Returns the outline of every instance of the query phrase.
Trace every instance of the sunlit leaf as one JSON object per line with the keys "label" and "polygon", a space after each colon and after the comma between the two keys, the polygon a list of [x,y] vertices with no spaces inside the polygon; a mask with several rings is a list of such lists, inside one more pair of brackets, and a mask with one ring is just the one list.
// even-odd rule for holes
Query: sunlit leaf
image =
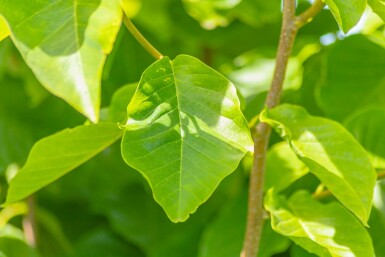
{"label": "sunlit leaf", "polygon": [[6,22],[0,14],[0,41],[1,41],[9,36],[10,32],[8,26]]}
{"label": "sunlit leaf", "polygon": [[207,200],[222,179],[234,171],[246,152],[251,151],[253,145],[247,123],[240,110],[239,101],[234,87],[227,79],[198,60],[189,56],[181,55],[172,61],[167,57],[156,62],[145,71],[134,96],[128,107],[128,118],[122,143],[122,151],[123,157],[128,164],[141,172],[148,181],[153,191],[155,200],[163,207],[172,221],[177,222],[186,220],[190,214],[196,210],[198,206]]}
{"label": "sunlit leaf", "polygon": [[36,143],[31,151],[26,164],[16,175],[11,181],[7,197],[6,203],[14,202],[22,199],[59,178],[88,160],[106,148],[121,137],[122,132],[116,124],[110,123],[100,123],[93,125],[87,125],[65,130],[51,136],[44,138]]}
{"label": "sunlit leaf", "polygon": [[330,203],[326,205],[320,203],[313,199],[309,192],[303,191],[299,191],[293,194],[289,199],[273,194],[271,189],[265,199],[265,206],[270,213],[272,226],[275,231],[289,238],[308,251],[322,257],[339,257],[344,256],[359,257],[363,256],[374,257],[374,252],[371,240],[366,230],[354,216],[337,202]]}
{"label": "sunlit leaf", "polygon": [[376,174],[365,151],[353,137],[338,123],[324,118],[316,117],[309,115],[306,110],[300,107],[285,104],[267,111],[262,114],[261,120],[272,125],[279,134],[288,141],[291,147],[296,154],[308,167],[311,173],[317,176],[321,181],[333,194],[339,201],[349,209],[366,225],[369,217],[372,201],[374,187],[376,179]]}
{"label": "sunlit leaf", "polygon": [[368,3],[374,12],[385,21],[385,0],[368,0]]}
{"label": "sunlit leaf", "polygon": [[366,7],[366,0],[353,0],[349,1],[341,0],[325,0],[325,1],[343,32],[346,33],[356,25],[360,19]]}
{"label": "sunlit leaf", "polygon": [[16,0],[12,1],[5,1],[0,7],[0,11],[8,22],[10,26],[12,39],[26,61],[42,84],[53,94],[63,99],[94,122],[98,121],[100,104],[100,85],[101,73],[107,54],[111,51],[116,34],[120,26],[122,16],[119,0],[94,0],[68,1],[62,0],[54,1],[50,0],[32,1]]}

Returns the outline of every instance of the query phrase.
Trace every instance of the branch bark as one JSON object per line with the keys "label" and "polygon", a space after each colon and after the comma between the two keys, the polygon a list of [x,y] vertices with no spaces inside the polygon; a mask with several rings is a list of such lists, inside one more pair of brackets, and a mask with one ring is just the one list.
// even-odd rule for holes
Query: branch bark
{"label": "branch bark", "polygon": [[[250,174],[247,221],[245,237],[241,257],[255,257],[258,255],[260,239],[263,226],[264,217],[263,198],[263,190],[265,167],[266,154],[269,142],[271,132],[271,128],[267,123],[260,122],[255,126],[254,145],[254,161],[252,170]],[[313,5],[303,13],[296,18],[295,11],[296,0],[283,0],[283,17],[280,37],[276,59],[276,63],[272,83],[265,102],[265,107],[269,109],[274,107],[279,104],[280,98],[285,77],[288,63],[297,32],[300,28],[312,19],[316,14],[322,10],[324,3],[320,0],[316,0]]]}

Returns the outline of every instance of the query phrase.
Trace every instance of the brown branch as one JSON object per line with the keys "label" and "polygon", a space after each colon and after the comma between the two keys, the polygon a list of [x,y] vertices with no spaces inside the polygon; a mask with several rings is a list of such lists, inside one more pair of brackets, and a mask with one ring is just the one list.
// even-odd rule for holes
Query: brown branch
{"label": "brown branch", "polygon": [[[271,131],[271,127],[265,123],[258,123],[255,129],[256,131],[254,138],[254,164],[250,175],[247,222],[245,237],[241,257],[253,257],[257,256],[259,249],[259,245],[263,224],[263,215],[264,211],[263,204],[263,191],[265,164],[266,154]],[[265,104],[267,108],[271,108],[277,105],[279,102],[288,61],[290,56],[297,29],[295,25],[295,0],[285,0],[284,3],[282,27],[279,43],[275,69],[271,86]]]}
{"label": "brown branch", "polygon": [[36,226],[35,207],[35,200],[33,195],[27,198],[28,212],[26,216],[24,217],[23,222],[23,228],[26,240],[30,246],[35,247],[37,242],[36,236],[37,230]]}
{"label": "brown branch", "polygon": [[[267,123],[260,122],[255,126],[254,145],[254,162],[252,170],[250,174],[247,222],[244,242],[241,257],[256,257],[258,253],[264,218],[263,197],[263,190],[265,166],[266,155],[271,131],[271,127]],[[265,102],[265,106],[269,109],[274,107],[279,104],[281,93],[289,59],[298,29],[304,25],[323,8],[323,2],[318,0],[307,10],[298,17],[295,16],[295,0],[284,0],[283,5],[283,18],[281,32],[276,59],[276,63],[272,83]]]}

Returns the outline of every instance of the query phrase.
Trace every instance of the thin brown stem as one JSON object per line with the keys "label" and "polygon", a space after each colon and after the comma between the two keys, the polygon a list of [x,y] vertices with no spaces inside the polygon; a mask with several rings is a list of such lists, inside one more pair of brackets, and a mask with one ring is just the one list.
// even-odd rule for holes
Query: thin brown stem
{"label": "thin brown stem", "polygon": [[[258,253],[261,234],[263,226],[263,216],[264,212],[263,203],[263,191],[265,164],[266,154],[271,131],[271,127],[265,123],[258,123],[255,129],[254,144],[254,164],[250,175],[249,186],[248,211],[247,216],[247,223],[244,243],[241,255],[241,257],[256,257]],[[284,3],[282,28],[279,43],[275,69],[271,86],[267,96],[265,104],[267,108],[271,108],[277,105],[279,102],[288,61],[290,56],[297,29],[295,25],[295,0],[285,0]]]}
{"label": "thin brown stem", "polygon": [[26,216],[24,217],[23,222],[23,228],[26,240],[30,246],[35,247],[37,242],[36,233],[37,228],[36,227],[35,206],[35,200],[33,195],[27,198],[28,212]]}
{"label": "thin brown stem", "polygon": [[154,58],[158,60],[164,57],[163,56],[152,44],[149,43],[149,42],[140,32],[136,27],[131,21],[131,20],[124,16],[123,21],[126,27],[129,31],[135,38],[143,47],[147,52],[151,54]]}
{"label": "thin brown stem", "polygon": [[324,8],[325,4],[323,1],[324,0],[316,0],[310,7],[301,14],[296,17],[296,24],[298,28],[300,28],[308,23]]}
{"label": "thin brown stem", "polygon": [[[271,128],[267,123],[260,122],[255,126],[254,145],[254,162],[252,170],[250,174],[247,221],[245,237],[241,257],[256,257],[258,253],[264,218],[263,197],[263,190],[265,166],[266,154],[269,142],[271,132]],[[317,0],[311,7],[298,17],[295,16],[295,0],[284,0],[283,5],[283,18],[281,32],[276,59],[276,63],[272,83],[265,102],[265,106],[269,109],[274,107],[279,104],[281,93],[289,59],[298,29],[304,25],[323,8],[322,1]]]}

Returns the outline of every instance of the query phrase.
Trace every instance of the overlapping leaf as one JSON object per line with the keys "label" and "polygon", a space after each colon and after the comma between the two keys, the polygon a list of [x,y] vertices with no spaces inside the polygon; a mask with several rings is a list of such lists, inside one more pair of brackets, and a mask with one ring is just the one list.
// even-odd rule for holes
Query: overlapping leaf
{"label": "overlapping leaf", "polygon": [[68,129],[38,141],[34,146],[31,151],[26,164],[16,175],[11,181],[7,197],[6,203],[14,202],[24,198],[45,186],[69,172],[85,162],[103,150],[121,137],[122,132],[116,124],[112,123],[98,123],[100,124],[80,126],[73,129]]}
{"label": "overlapping leaf", "polygon": [[266,191],[270,188],[274,188],[274,192],[278,192],[286,188],[291,184],[309,172],[308,168],[298,158],[286,142],[282,142],[277,144],[270,148],[267,154],[266,163],[266,171],[264,187]]}
{"label": "overlapping leaf", "polygon": [[365,225],[369,217],[376,178],[376,174],[365,151],[351,135],[339,124],[335,122],[324,118],[314,117],[308,114],[303,108],[285,104],[263,113],[260,120],[268,123],[274,127],[280,135],[290,143],[291,147],[296,154],[322,182],[334,195],[338,199],[360,219]]}
{"label": "overlapping leaf", "polygon": [[335,44],[328,55],[326,65],[326,77],[319,86],[318,100],[321,108],[326,114],[334,119],[342,120],[359,108],[370,105],[377,104],[385,107],[385,77],[382,67],[385,67],[385,51],[384,47],[361,35],[356,35],[347,38]]}
{"label": "overlapping leaf", "polygon": [[383,0],[368,0],[368,3],[374,12],[385,21],[385,1]]}
{"label": "overlapping leaf", "polygon": [[369,156],[370,157],[375,168],[381,169],[385,169],[385,133],[383,133],[385,121],[385,108],[368,108],[357,113],[351,117],[345,122],[345,126],[355,137],[368,152]]}
{"label": "overlapping leaf", "polygon": [[325,0],[326,4],[327,4],[336,20],[343,32],[347,33],[351,29],[358,23],[366,7],[366,0],[353,0],[349,1],[341,0]]}
{"label": "overlapping leaf", "polygon": [[122,15],[119,0],[54,0],[32,1],[15,0],[13,1],[5,1],[0,7],[0,11],[4,16],[10,26],[12,39],[26,61],[42,84],[52,93],[62,98],[95,123],[99,117],[101,72],[107,55],[111,50],[115,37],[120,25]]}
{"label": "overlapping leaf", "polygon": [[271,189],[265,199],[265,207],[270,212],[272,225],[273,229],[277,232],[288,237],[296,243],[308,251],[316,254],[321,257],[339,257],[343,256],[360,257],[373,257],[375,256],[371,240],[366,230],[355,217],[338,203],[334,202],[326,205],[321,204],[314,200],[308,192],[304,191],[295,192],[289,199],[273,194]]}
{"label": "overlapping leaf", "polygon": [[167,57],[156,62],[145,71],[134,96],[128,107],[128,120],[125,127],[126,131],[122,143],[122,156],[128,164],[141,172],[151,185],[155,199],[164,209],[172,221],[177,222],[186,220],[190,214],[196,210],[198,206],[207,200],[222,179],[233,172],[247,151],[252,151],[252,142],[246,120],[241,113],[239,103],[234,86],[224,77],[195,58],[182,54],[172,61]]}

